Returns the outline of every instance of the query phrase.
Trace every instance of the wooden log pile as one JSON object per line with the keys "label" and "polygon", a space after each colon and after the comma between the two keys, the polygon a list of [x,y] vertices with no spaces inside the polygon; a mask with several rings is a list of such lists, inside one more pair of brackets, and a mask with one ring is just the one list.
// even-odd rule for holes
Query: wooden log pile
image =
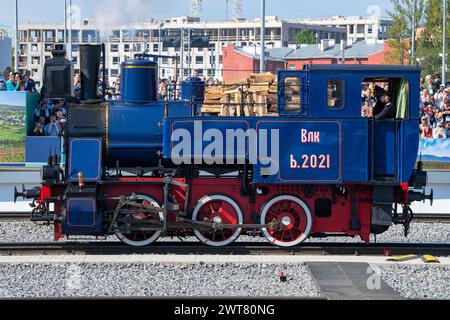
{"label": "wooden log pile", "polygon": [[207,87],[205,94],[205,102],[202,109],[202,113],[224,116],[278,116],[278,109],[277,88],[276,77],[271,73],[266,73],[262,74],[251,74],[248,79],[233,81],[226,81],[222,87]]}

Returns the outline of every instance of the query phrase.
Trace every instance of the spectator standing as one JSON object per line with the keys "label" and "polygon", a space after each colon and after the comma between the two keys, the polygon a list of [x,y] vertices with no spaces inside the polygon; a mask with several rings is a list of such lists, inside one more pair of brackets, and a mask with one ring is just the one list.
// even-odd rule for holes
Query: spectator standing
{"label": "spectator standing", "polygon": [[20,87],[20,85],[16,83],[15,78],[13,73],[10,73],[9,76],[8,81],[6,83],[7,91],[19,91]]}
{"label": "spectator standing", "polygon": [[444,109],[442,113],[441,112],[442,118],[442,120],[445,122],[450,122],[450,100],[447,99],[444,105]]}
{"label": "spectator standing", "polygon": [[50,123],[45,126],[45,132],[46,136],[52,136],[56,137],[60,135],[62,131],[60,126],[59,125],[56,121],[56,117],[53,115],[51,116],[50,117]]}
{"label": "spectator standing", "polygon": [[163,100],[166,100],[167,96],[167,81],[166,79],[162,79],[160,82],[159,89],[160,98]]}
{"label": "spectator standing", "polygon": [[450,122],[448,122],[445,124],[447,139],[450,139]]}
{"label": "spectator standing", "polygon": [[7,89],[7,88],[6,84],[9,78],[9,76],[11,72],[11,68],[9,67],[7,67],[0,75],[0,91],[6,91]]}
{"label": "spectator standing", "polygon": [[43,128],[40,122],[36,122],[35,125],[35,127],[33,133],[34,136],[45,136],[45,133]]}
{"label": "spectator standing", "polygon": [[35,82],[31,77],[31,72],[28,70],[26,70],[24,76],[23,80],[24,86],[25,91],[32,92],[37,92],[36,88],[36,84]]}
{"label": "spectator standing", "polygon": [[50,115],[49,111],[47,108],[47,103],[46,105],[45,101],[41,101],[36,108],[34,112],[35,121],[37,122],[42,117],[45,119],[49,119]]}
{"label": "spectator standing", "polygon": [[62,110],[60,109],[59,109],[56,114],[57,118],[56,121],[59,126],[60,126],[61,130],[61,135],[64,131],[64,130],[66,123],[66,119],[64,114]]}
{"label": "spectator standing", "polygon": [[15,73],[15,82],[17,87],[18,85],[18,90],[15,91],[24,91],[24,87],[23,78],[21,74],[19,73]]}
{"label": "spectator standing", "polygon": [[434,129],[433,136],[434,139],[446,139],[447,137],[447,132],[444,126],[444,123],[442,122],[438,122],[436,128]]}
{"label": "spectator standing", "polygon": [[75,74],[74,79],[74,94],[76,99],[79,100],[81,97],[81,78],[80,74]]}
{"label": "spectator standing", "polygon": [[425,89],[427,90],[428,94],[428,95],[433,96],[435,92],[435,87],[433,81],[433,79],[431,75],[427,75],[425,79],[426,83],[425,84]]}

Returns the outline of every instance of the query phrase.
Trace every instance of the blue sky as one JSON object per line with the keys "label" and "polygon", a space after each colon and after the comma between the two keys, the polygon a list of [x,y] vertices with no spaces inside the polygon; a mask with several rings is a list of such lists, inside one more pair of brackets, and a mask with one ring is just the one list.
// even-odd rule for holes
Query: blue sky
{"label": "blue sky", "polygon": [[[318,0],[314,1],[308,0],[266,0],[267,6],[267,15],[275,15],[285,19],[296,18],[306,18],[329,17],[335,15],[371,15],[367,11],[370,6],[375,5],[379,7],[382,16],[386,16],[386,9],[391,9],[391,0]],[[64,0],[19,0],[20,16],[20,22],[43,22],[54,23],[63,21]],[[189,0],[135,0],[138,3],[142,2],[146,4],[140,8],[138,16],[148,18],[157,18],[188,15]],[[121,11],[119,6],[110,6],[112,2],[123,4],[133,2],[134,0],[115,1],[109,0],[72,0],[74,5],[80,6],[82,17],[94,17],[97,10],[104,11],[113,10],[117,12]],[[225,0],[203,0],[204,4],[203,15],[205,19],[225,19]],[[10,29],[13,22],[13,0],[0,0],[0,27]],[[253,18],[259,16],[259,6],[260,0],[243,0],[244,4],[243,12],[245,18]]]}

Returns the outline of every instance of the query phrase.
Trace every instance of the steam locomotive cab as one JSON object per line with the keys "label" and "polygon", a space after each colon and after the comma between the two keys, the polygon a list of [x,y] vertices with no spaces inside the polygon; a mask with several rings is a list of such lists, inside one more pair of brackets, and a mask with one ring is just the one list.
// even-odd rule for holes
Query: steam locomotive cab
{"label": "steam locomotive cab", "polygon": [[[70,104],[65,139],[66,164],[62,166],[58,157],[50,157],[48,165],[43,169],[42,188],[15,195],[34,200],[33,220],[52,221],[55,225],[55,239],[73,235],[105,236],[114,234],[127,244],[135,246],[149,245],[162,236],[183,236],[194,235],[205,244],[219,247],[230,244],[243,234],[262,236],[275,245],[287,247],[298,245],[311,236],[358,236],[368,243],[371,233],[379,234],[386,231],[392,224],[404,224],[407,232],[412,218],[411,202],[432,199],[432,195],[425,195],[422,190],[426,183],[426,175],[420,165],[415,169],[418,147],[417,130],[420,70],[414,67],[329,65],[312,65],[301,71],[283,71],[278,74],[278,112],[276,116],[229,117],[205,116],[199,113],[199,106],[203,101],[204,83],[195,78],[184,84],[180,101],[157,100],[157,62],[146,54],[121,64],[121,101],[107,102],[96,97],[101,51],[99,46],[80,46],[82,85],[81,103]],[[361,85],[366,82],[388,84],[397,114],[388,120],[361,116]],[[51,87],[54,79],[49,77],[45,86]]]}

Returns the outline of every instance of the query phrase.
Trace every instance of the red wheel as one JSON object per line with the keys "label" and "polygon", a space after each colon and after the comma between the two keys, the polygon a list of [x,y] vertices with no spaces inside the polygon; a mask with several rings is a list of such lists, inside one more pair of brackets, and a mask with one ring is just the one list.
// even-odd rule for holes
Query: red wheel
{"label": "red wheel", "polygon": [[239,236],[241,232],[241,228],[222,228],[223,225],[241,225],[243,222],[243,215],[237,203],[228,197],[219,195],[215,195],[211,196],[206,196],[199,201],[193,211],[193,221],[213,223],[215,225],[214,229],[207,229],[205,228],[195,229],[194,232],[198,239],[205,244],[217,247],[229,245],[235,241]]}
{"label": "red wheel", "polygon": [[301,200],[293,196],[284,195],[275,198],[268,202],[264,207],[261,214],[261,224],[266,225],[276,222],[281,226],[275,230],[270,230],[266,228],[262,229],[263,233],[267,240],[276,245],[282,247],[290,247],[298,245],[307,239],[311,232],[312,228],[312,217],[311,212],[306,204]]}
{"label": "red wheel", "polygon": [[[160,208],[160,206],[153,198],[143,195],[136,195],[134,202],[138,203],[141,206],[138,208],[134,206],[124,206],[119,210],[135,210],[138,212],[130,214],[130,213],[123,215],[127,218],[132,218],[136,220],[146,220],[163,221],[163,217],[162,213],[139,212],[139,209],[143,209],[150,206]],[[161,234],[161,231],[146,231],[126,233],[121,232],[117,230],[116,235],[123,243],[132,246],[139,247],[146,246],[153,243],[158,240]],[[116,228],[120,229],[122,223],[118,221]]]}

